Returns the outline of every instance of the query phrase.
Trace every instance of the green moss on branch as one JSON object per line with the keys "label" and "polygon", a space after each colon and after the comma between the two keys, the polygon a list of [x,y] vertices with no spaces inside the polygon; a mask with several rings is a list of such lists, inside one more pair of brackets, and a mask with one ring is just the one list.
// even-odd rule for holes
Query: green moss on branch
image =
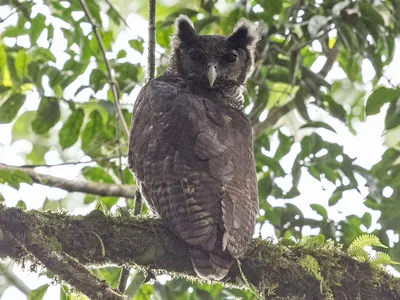
{"label": "green moss on branch", "polygon": [[[34,231],[39,232],[48,237],[55,237],[64,253],[78,260],[81,264],[89,266],[98,265],[137,265],[180,276],[194,276],[186,245],[169,231],[157,219],[129,218],[122,218],[106,216],[100,211],[94,211],[86,216],[73,216],[57,213],[30,211],[26,212],[19,209],[0,207],[0,229],[8,233],[0,243],[0,257],[11,257],[20,261],[25,255],[36,255],[32,252],[24,250],[25,243],[29,243],[28,236]],[[318,245],[304,245],[290,249],[280,244],[276,245],[264,240],[255,240],[241,262],[242,270],[248,281],[265,294],[265,299],[361,299],[365,300],[380,299],[400,299],[400,280],[392,277],[383,270],[375,270],[367,263],[358,262],[350,257],[338,247],[329,242]],[[233,266],[223,284],[227,286],[246,287],[237,266]],[[309,268],[305,267],[306,257],[311,257],[318,263],[320,278]],[[15,240],[20,242],[22,246],[18,246]],[[47,266],[47,262],[42,260],[43,265]]]}

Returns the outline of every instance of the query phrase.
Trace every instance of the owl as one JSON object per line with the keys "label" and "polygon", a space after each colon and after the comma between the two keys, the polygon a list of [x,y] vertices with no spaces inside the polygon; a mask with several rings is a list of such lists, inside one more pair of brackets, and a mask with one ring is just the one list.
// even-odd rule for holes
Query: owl
{"label": "owl", "polygon": [[257,182],[250,122],[242,111],[243,107],[245,84],[253,69],[255,46],[259,39],[255,25],[245,20],[239,22],[230,36],[196,34],[191,20],[184,15],[175,20],[176,33],[172,36],[169,63],[162,75],[146,84],[140,92],[134,105],[130,136],[128,160],[130,169],[135,175],[139,189],[154,213],[158,215],[168,228],[188,244],[194,269],[200,278],[219,280],[226,276],[235,258],[242,256],[250,244],[255,226],[258,209]]}

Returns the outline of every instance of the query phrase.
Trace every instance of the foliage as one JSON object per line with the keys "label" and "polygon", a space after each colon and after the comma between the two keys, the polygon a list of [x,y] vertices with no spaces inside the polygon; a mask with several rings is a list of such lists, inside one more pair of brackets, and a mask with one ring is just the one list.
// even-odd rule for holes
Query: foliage
{"label": "foliage", "polygon": [[375,246],[377,247],[388,248],[380,242],[378,237],[372,234],[366,234],[356,238],[348,248],[348,254],[357,259],[358,260],[365,262],[365,261],[370,262],[373,267],[377,268],[385,264],[400,264],[392,260],[389,254],[382,252],[376,252],[375,257],[371,258],[370,257],[366,251],[365,253],[364,247],[371,246]]}
{"label": "foliage", "polygon": [[[395,40],[400,34],[400,4],[399,0],[383,1],[295,1],[281,0],[225,1],[182,1],[172,6],[160,1],[157,7],[157,31],[158,75],[164,69],[174,19],[180,14],[186,14],[192,19],[197,30],[204,34],[212,33],[229,34],[241,16],[259,23],[263,39],[258,45],[255,72],[247,86],[245,110],[253,126],[261,213],[258,219],[261,231],[265,224],[273,224],[277,238],[301,240],[304,228],[310,228],[348,247],[355,238],[368,230],[389,246],[389,233],[400,234],[400,141],[398,132],[400,128],[400,87],[389,86],[385,79],[385,72],[395,56]],[[108,76],[107,67],[92,29],[78,0],[0,1],[0,125],[11,133],[11,143],[28,142],[31,146],[29,153],[17,153],[27,165],[47,164],[49,154],[56,152],[63,162],[75,162],[79,156],[95,161],[95,165],[76,166],[85,180],[94,182],[135,184],[125,162],[128,141],[117,122],[115,99],[112,94],[112,85],[118,86],[125,123],[130,124],[131,104],[145,81],[144,74],[146,41],[143,28],[139,32],[133,22],[128,30],[123,20],[130,12],[147,19],[147,1],[104,1],[86,0],[88,8],[99,33],[106,52],[107,62],[113,71],[112,81]],[[139,272],[131,277],[131,296],[135,299],[147,299],[152,294],[158,299],[226,299],[234,297],[253,299],[250,291],[228,290],[218,285],[197,285],[181,279],[169,280],[165,283],[143,284],[143,274]],[[392,136],[381,159],[371,167],[359,164],[356,157],[349,155],[336,133],[341,126],[352,134],[357,134],[357,125],[370,119],[372,115],[384,115],[385,136]],[[310,208],[318,215],[318,219],[307,216],[299,204],[301,182],[309,175],[332,192],[327,206],[314,198]],[[362,216],[349,215],[338,221],[330,220],[330,210],[334,210],[345,201],[352,201],[348,194],[360,192],[369,211]],[[114,212],[118,205],[133,208],[133,201],[104,196],[86,195],[82,207],[99,207]],[[33,183],[24,173],[0,170],[0,183],[18,190],[22,183]],[[400,260],[400,242],[395,243],[383,253],[377,253],[374,263],[378,265]],[[376,245],[373,236],[356,239],[349,249],[353,256],[363,257],[362,245]],[[109,282],[115,284],[120,272],[119,267],[95,270]],[[68,197],[62,201],[47,200],[43,204],[42,210],[65,208]],[[362,71],[366,63],[371,64],[374,74],[367,80]],[[372,225],[371,211],[380,212],[379,227]],[[314,276],[319,274],[308,255],[304,259]],[[346,74],[339,79],[328,73],[333,68]],[[31,293],[46,293],[45,288],[39,288]],[[17,206],[26,206],[23,198]]]}

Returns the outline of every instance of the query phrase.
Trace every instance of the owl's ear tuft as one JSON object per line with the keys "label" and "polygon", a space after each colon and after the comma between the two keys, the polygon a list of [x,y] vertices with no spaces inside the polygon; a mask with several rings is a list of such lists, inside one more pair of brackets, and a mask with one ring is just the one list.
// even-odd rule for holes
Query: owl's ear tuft
{"label": "owl's ear tuft", "polygon": [[192,22],[188,17],[184,15],[180,15],[175,21],[176,33],[175,35],[182,41],[184,41],[188,42],[196,40],[197,36],[196,31],[195,33],[194,27]]}
{"label": "owl's ear tuft", "polygon": [[228,38],[228,43],[230,47],[235,48],[246,48],[250,49],[255,48],[255,46],[260,39],[260,34],[258,33],[256,25],[250,22],[245,19],[241,19],[235,27],[235,28],[232,34]]}

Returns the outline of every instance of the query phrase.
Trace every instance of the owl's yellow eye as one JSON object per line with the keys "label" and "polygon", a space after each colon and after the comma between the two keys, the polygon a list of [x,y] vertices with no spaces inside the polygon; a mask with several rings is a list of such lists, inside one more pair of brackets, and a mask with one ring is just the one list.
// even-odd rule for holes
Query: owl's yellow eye
{"label": "owl's yellow eye", "polygon": [[189,53],[190,58],[194,61],[199,61],[197,62],[204,60],[204,53],[198,50],[194,50]]}
{"label": "owl's yellow eye", "polygon": [[237,55],[233,53],[229,53],[231,54],[228,54],[224,56],[224,60],[228,63],[232,63],[236,61]]}

